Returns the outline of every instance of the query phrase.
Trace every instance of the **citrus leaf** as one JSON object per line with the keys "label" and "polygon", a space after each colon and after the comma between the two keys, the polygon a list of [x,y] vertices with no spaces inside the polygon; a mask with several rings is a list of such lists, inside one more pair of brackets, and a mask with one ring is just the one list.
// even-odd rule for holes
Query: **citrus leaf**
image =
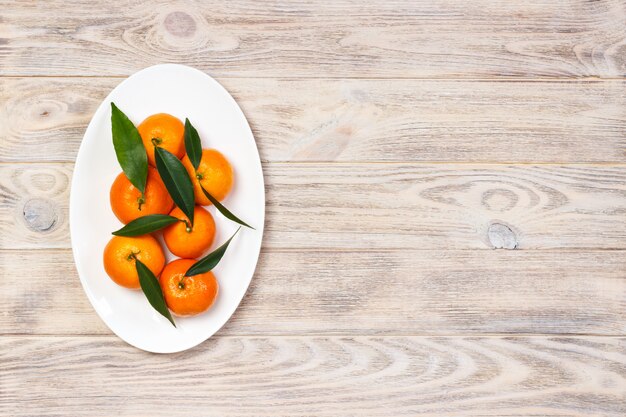
{"label": "citrus leaf", "polygon": [[130,182],[144,194],[147,180],[148,167],[147,154],[140,135],[136,127],[120,109],[111,101],[111,118],[113,145],[116,153],[117,159],[124,173]]}
{"label": "citrus leaf", "polygon": [[206,191],[202,185],[200,186],[204,194],[211,202],[215,206],[219,212],[227,218],[241,225],[249,228],[255,230],[254,228],[243,221],[236,216],[231,212],[215,198],[208,192]]}
{"label": "citrus leaf", "polygon": [[149,302],[155,310],[169,320],[174,327],[176,326],[170,312],[167,307],[160,285],[158,281],[150,269],[145,266],[142,262],[135,258],[136,264],[136,268],[139,278],[141,288]]}
{"label": "citrus leaf", "polygon": [[184,166],[178,158],[167,150],[159,147],[155,147],[155,159],[157,169],[170,195],[175,203],[183,212],[188,218],[192,226],[193,225],[194,209],[195,205],[193,185]]}
{"label": "citrus leaf", "polygon": [[199,137],[198,132],[187,118],[185,121],[184,135],[185,143],[185,148],[187,155],[193,166],[196,171],[199,166],[201,160],[202,154],[202,148],[201,141]]}
{"label": "citrus leaf", "polygon": [[225,243],[215,250],[209,254],[192,265],[186,272],[185,276],[192,276],[208,272],[212,270],[221,260],[229,245],[232,240],[242,227],[239,227],[235,233]]}
{"label": "citrus leaf", "polygon": [[120,229],[112,233],[113,235],[131,237],[138,236],[154,232],[180,220],[175,217],[161,214],[154,214],[140,217],[132,221]]}

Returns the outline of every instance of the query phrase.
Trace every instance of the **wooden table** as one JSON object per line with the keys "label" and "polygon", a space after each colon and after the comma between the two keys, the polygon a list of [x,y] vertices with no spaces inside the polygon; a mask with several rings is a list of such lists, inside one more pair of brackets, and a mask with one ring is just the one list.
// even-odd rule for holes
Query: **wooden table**
{"label": "wooden table", "polygon": [[[36,2],[0,0],[0,383],[1,416],[416,416],[622,416],[626,415],[626,6],[624,0],[430,1],[163,2],[54,0]],[[125,77],[146,66],[165,62],[187,63],[216,77],[237,99],[251,123],[263,161],[267,196],[266,229],[260,262],[247,295],[233,318],[216,336],[192,350],[174,355],[147,354],[123,343],[100,321],[83,292],[71,256],[68,222],[68,196],[73,164],[84,131],[99,102]]]}

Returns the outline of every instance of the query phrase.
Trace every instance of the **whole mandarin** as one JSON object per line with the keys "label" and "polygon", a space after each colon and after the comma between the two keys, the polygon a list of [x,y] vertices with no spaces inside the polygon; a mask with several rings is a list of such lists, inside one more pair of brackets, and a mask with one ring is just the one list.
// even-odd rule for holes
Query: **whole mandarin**
{"label": "whole mandarin", "polygon": [[165,264],[165,258],[164,253],[160,245],[156,239],[148,234],[143,236],[131,237],[114,236],[105,247],[103,255],[104,269],[111,279],[119,285],[128,288],[135,289],[140,288],[139,280],[135,264],[135,259],[139,259],[156,276],[160,274]]}
{"label": "whole mandarin", "polygon": [[193,165],[187,156],[185,155],[182,161],[194,185],[194,190],[196,203],[200,205],[211,205],[210,201],[204,194],[201,189],[200,185],[215,198],[220,202],[227,196],[231,189],[234,181],[234,176],[232,167],[226,158],[218,151],[214,149],[203,149],[200,163],[198,169],[194,171]]}
{"label": "whole mandarin", "polygon": [[166,113],[153,114],[147,118],[137,127],[147,152],[148,160],[150,165],[156,166],[155,162],[154,147],[155,145],[165,149],[175,155],[180,159],[185,154],[184,133],[184,125],[178,118]]}
{"label": "whole mandarin", "polygon": [[212,272],[209,272],[189,277],[184,276],[186,272],[196,261],[192,259],[178,259],[166,265],[159,279],[160,285],[168,308],[175,314],[179,316],[189,316],[198,314],[204,312],[212,306],[217,296],[219,288],[218,283]]}
{"label": "whole mandarin", "polygon": [[199,206],[195,206],[194,213],[194,226],[190,227],[188,217],[176,206],[170,213],[170,215],[179,219],[182,221],[174,223],[163,230],[163,237],[166,245],[170,251],[175,255],[182,258],[196,258],[201,256],[210,247],[213,242],[215,234],[215,222],[212,215],[205,209]]}
{"label": "whole mandarin", "polygon": [[125,224],[140,217],[152,214],[166,214],[170,212],[174,204],[164,184],[155,168],[149,167],[148,170],[147,181],[143,200],[141,193],[128,179],[124,173],[120,173],[116,178],[111,187],[110,194],[110,202],[112,210],[118,219]]}

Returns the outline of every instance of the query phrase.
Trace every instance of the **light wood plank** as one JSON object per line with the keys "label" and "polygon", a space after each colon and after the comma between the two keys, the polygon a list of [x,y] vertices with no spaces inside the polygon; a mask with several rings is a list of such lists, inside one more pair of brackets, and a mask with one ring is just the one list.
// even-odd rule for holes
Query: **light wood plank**
{"label": "light wood plank", "polygon": [[423,338],[419,337],[313,337],[243,338],[216,337],[188,352],[171,355],[147,355],[113,337],[77,338],[40,337],[32,338],[6,337],[0,340],[1,386],[0,406],[10,416],[91,416],[94,412],[124,416],[312,416],[530,416],[623,416],[626,411],[626,339],[542,337]]}
{"label": "light wood plank", "polygon": [[[626,81],[592,82],[485,82],[397,80],[342,80],[220,79],[241,105],[251,123],[263,161],[394,161],[551,162],[626,162],[626,94]],[[42,78],[38,79],[0,79],[0,161],[73,161],[87,125],[100,102],[121,79]]]}
{"label": "light wood plank", "polygon": [[[403,164],[264,164],[267,200],[264,246],[268,248],[338,249],[477,249],[504,248],[513,249],[582,248],[626,249],[626,166],[530,166]],[[0,164],[0,186],[3,191],[0,206],[0,249],[69,248],[68,199],[72,164],[8,164]]]}
{"label": "light wood plank", "polygon": [[220,76],[359,77],[462,77],[515,76],[578,77],[582,76],[623,77],[626,73],[624,20],[626,16],[623,2],[614,0],[589,1],[577,0],[534,0],[522,2],[480,0],[468,2],[452,2],[445,0],[368,2],[345,0],[331,2],[302,0],[289,2],[209,1],[188,3],[163,1],[141,2],[126,0],[113,3],[57,0],[33,3],[5,0],[0,25],[0,75],[127,75],[145,66],[163,62],[186,63]]}
{"label": "light wood plank", "polygon": [[265,165],[267,184],[267,233],[265,243],[268,247],[297,248],[367,248],[468,249],[505,248],[534,249],[559,248],[626,248],[626,167],[566,166],[429,165],[389,164],[312,164],[291,166]]}
{"label": "light wood plank", "polygon": [[[239,335],[374,334],[409,335],[416,334],[545,333],[623,335],[626,331],[626,256],[624,251],[354,251],[273,251],[263,250],[249,292],[221,334]],[[14,334],[107,334],[111,333],[97,317],[82,290],[69,250],[18,251],[0,251],[0,332]],[[152,311],[146,301],[146,312]]]}

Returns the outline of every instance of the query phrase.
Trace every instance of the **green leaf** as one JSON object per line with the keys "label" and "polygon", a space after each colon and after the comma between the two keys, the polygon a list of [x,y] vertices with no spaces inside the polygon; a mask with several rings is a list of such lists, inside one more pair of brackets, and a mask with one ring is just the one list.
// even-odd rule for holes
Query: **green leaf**
{"label": "green leaf", "polygon": [[173,326],[176,327],[173,319],[167,307],[160,285],[158,281],[150,269],[145,266],[142,262],[135,258],[136,264],[136,269],[138,274],[141,287],[149,302],[154,309],[170,321]]}
{"label": "green leaf", "polygon": [[193,185],[184,166],[178,158],[168,151],[159,147],[155,147],[155,155],[156,167],[170,195],[177,206],[183,211],[190,221],[191,225],[193,225],[194,210],[195,206]]}
{"label": "green leaf", "polygon": [[111,119],[113,143],[118,161],[124,173],[130,182],[144,194],[147,180],[148,168],[147,154],[140,135],[136,127],[121,110],[120,111],[112,101],[111,106]]}
{"label": "green leaf", "polygon": [[225,243],[215,250],[203,258],[192,265],[186,272],[185,276],[192,276],[208,272],[212,270],[221,260],[229,245],[232,240],[242,227],[239,227],[235,233]]}
{"label": "green leaf", "polygon": [[199,137],[198,132],[187,118],[185,121],[184,135],[185,143],[185,148],[187,155],[193,166],[196,171],[199,166],[201,160],[202,154],[202,148],[201,141]]}
{"label": "green leaf", "polygon": [[217,209],[219,212],[227,218],[241,225],[249,228],[255,230],[254,228],[243,221],[236,216],[231,212],[215,198],[208,192],[206,191],[202,185],[200,185],[202,190],[205,195]]}
{"label": "green leaf", "polygon": [[120,229],[112,233],[113,235],[130,237],[143,235],[157,231],[180,220],[175,217],[161,214],[154,214],[140,217],[132,221]]}

